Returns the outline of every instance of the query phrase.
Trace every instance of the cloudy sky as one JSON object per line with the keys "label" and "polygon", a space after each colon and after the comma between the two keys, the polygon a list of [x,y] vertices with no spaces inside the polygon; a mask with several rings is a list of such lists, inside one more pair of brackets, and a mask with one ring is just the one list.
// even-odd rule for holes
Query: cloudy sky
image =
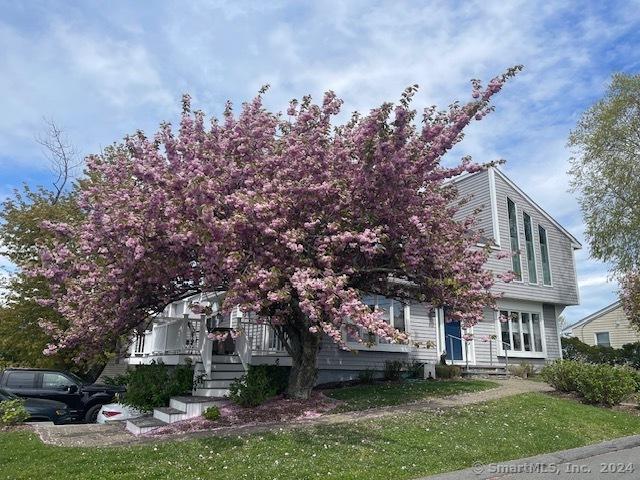
{"label": "cloudy sky", "polygon": [[[566,137],[582,111],[602,95],[613,72],[639,73],[640,61],[640,1],[542,2],[527,1],[431,2],[319,0],[315,2],[129,1],[0,1],[0,183],[0,199],[24,182],[34,185],[50,183],[49,165],[34,137],[43,132],[43,117],[55,119],[82,154],[93,153],[139,128],[151,133],[162,120],[177,120],[182,92],[190,92],[196,106],[211,114],[219,114],[227,98],[238,104],[252,97],[263,83],[272,85],[266,101],[271,108],[283,110],[288,100],[309,93],[318,98],[326,89],[334,89],[345,101],[345,111],[366,110],[386,100],[395,100],[406,86],[417,82],[422,87],[414,105],[448,105],[452,100],[469,98],[469,78],[488,79],[511,65],[524,64],[525,70],[501,92],[496,101],[496,112],[472,127],[454,155],[472,154],[477,161],[506,158],[505,172],[577,237],[583,239],[583,225],[575,197],[568,190]],[[582,304],[565,311],[571,322],[615,300],[616,285],[607,282],[607,266],[591,260],[586,246],[577,255]]]}

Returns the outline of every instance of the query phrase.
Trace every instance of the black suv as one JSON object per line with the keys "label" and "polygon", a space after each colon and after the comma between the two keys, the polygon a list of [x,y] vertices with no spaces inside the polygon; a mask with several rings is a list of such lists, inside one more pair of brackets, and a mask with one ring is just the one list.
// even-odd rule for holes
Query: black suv
{"label": "black suv", "polygon": [[0,387],[21,397],[53,400],[65,403],[69,408],[71,415],[74,419],[91,423],[95,422],[99,411],[102,405],[112,402],[116,393],[124,392],[124,387],[98,384],[89,384],[70,372],[44,369],[9,368],[0,373]]}

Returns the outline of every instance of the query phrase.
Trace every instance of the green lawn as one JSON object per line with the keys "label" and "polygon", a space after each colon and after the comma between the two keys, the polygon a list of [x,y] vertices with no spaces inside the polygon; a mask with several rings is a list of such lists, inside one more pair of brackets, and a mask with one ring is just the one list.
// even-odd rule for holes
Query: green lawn
{"label": "green lawn", "polygon": [[538,393],[521,395],[440,413],[411,413],[381,419],[224,439],[212,438],[125,448],[80,449],[45,446],[33,435],[25,432],[0,433],[0,479],[143,479],[295,479],[406,479],[469,467],[475,461],[494,462],[579,446],[621,436],[640,433],[640,417],[587,405]]}
{"label": "green lawn", "polygon": [[337,412],[360,410],[376,407],[405,404],[436,396],[445,396],[460,393],[479,391],[497,387],[497,383],[483,380],[457,380],[435,381],[421,381],[389,382],[382,383],[364,384],[325,391],[326,396],[346,402],[332,411]]}

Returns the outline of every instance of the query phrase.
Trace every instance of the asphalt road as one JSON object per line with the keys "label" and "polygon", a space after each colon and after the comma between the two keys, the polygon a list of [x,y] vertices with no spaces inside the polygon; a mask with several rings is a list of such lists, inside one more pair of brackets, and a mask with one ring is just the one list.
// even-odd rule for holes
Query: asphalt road
{"label": "asphalt road", "polygon": [[499,480],[535,480],[539,479],[580,480],[623,480],[640,479],[640,447],[635,447],[615,451],[568,462],[546,465],[547,471],[541,472],[544,467],[532,464],[531,467],[540,469],[537,473],[533,469],[528,472],[524,471],[516,474],[498,475]]}
{"label": "asphalt road", "polygon": [[479,463],[468,469],[424,478],[420,480],[549,480],[553,479],[566,480],[640,480],[640,435],[636,435],[612,440],[593,445],[527,458],[500,463],[483,465]]}

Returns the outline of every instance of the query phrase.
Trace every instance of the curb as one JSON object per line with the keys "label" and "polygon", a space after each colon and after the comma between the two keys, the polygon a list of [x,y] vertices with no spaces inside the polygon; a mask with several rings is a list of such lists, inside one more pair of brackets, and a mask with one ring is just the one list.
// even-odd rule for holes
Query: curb
{"label": "curb", "polygon": [[[640,446],[640,435],[634,435],[610,440],[596,444],[524,458],[502,462],[495,462],[485,465],[479,463],[472,468],[425,477],[421,477],[415,480],[482,480],[495,479],[514,474],[509,471],[509,467],[516,467],[529,464],[544,465],[556,465],[581,460],[595,456]],[[487,472],[487,467],[493,465],[499,465],[504,473]]]}

